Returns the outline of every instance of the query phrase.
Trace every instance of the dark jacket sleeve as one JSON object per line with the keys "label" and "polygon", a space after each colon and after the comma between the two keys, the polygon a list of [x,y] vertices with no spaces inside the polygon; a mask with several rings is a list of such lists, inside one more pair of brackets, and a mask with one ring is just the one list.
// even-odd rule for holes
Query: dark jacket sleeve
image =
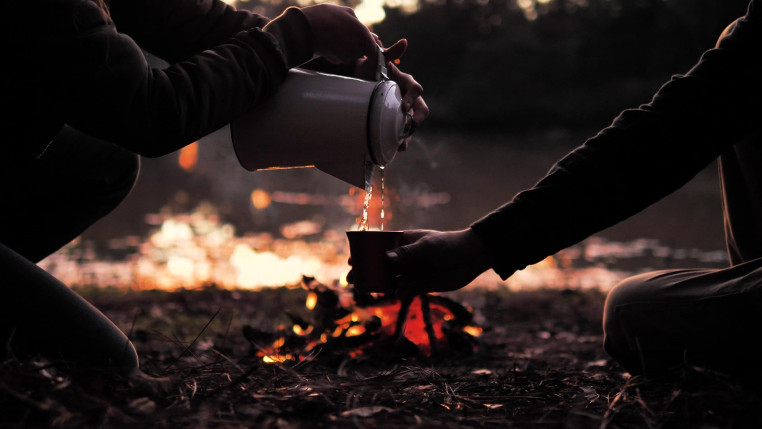
{"label": "dark jacket sleeve", "polygon": [[[114,25],[90,0],[50,0],[34,7],[44,11],[35,15],[42,35],[35,35],[35,45],[29,51],[29,60],[40,65],[35,71],[49,101],[65,123],[94,136],[115,142],[144,156],[159,156],[176,150],[223,126],[267,97],[283,80],[288,69],[310,59],[313,53],[309,24],[299,9],[291,8],[263,28],[253,27],[239,31],[238,27],[263,22],[257,18],[247,18],[216,1],[186,1],[174,0],[141,2],[151,23],[168,12],[164,3],[171,5],[170,31],[179,30],[179,36],[166,38],[167,43],[157,42],[168,33],[159,26],[137,30],[140,38],[168,58],[188,58],[172,63],[166,70],[149,67],[138,44]],[[186,29],[195,25],[199,32],[210,28],[211,37],[194,36]],[[186,37],[192,50],[178,48]],[[118,16],[124,12],[118,6],[113,12]],[[209,49],[190,54],[204,45]]]}
{"label": "dark jacket sleeve", "polygon": [[213,48],[243,30],[254,28],[263,28],[270,20],[265,17],[236,9],[219,0],[200,0],[195,2],[186,0],[111,0],[109,7],[110,15],[119,31],[129,35],[140,46],[147,51],[171,63],[186,59],[192,55],[203,50]]}
{"label": "dark jacket sleeve", "polygon": [[495,255],[495,270],[503,278],[634,214],[681,187],[724,151],[760,125],[762,92],[762,65],[760,28],[750,11],[719,46],[705,53],[698,64],[685,75],[675,77],[661,88],[649,104],[621,113],[612,124],[561,160],[532,188],[518,194],[511,201],[472,225]]}

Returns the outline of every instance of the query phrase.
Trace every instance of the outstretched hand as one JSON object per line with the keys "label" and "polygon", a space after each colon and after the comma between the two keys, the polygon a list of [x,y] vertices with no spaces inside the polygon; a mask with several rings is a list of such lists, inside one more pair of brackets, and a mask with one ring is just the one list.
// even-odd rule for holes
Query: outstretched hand
{"label": "outstretched hand", "polygon": [[329,4],[319,4],[302,8],[301,10],[310,24],[315,45],[315,54],[324,58],[330,62],[337,64],[350,64],[363,57],[369,57],[377,53],[377,47],[375,38],[367,27],[358,20],[350,7],[340,6]]}
{"label": "outstretched hand", "polygon": [[400,283],[399,296],[411,296],[429,292],[440,292],[456,290],[468,284],[492,266],[492,257],[482,240],[471,228],[460,231],[412,230],[404,232],[402,246],[386,253],[393,276],[398,276]]}

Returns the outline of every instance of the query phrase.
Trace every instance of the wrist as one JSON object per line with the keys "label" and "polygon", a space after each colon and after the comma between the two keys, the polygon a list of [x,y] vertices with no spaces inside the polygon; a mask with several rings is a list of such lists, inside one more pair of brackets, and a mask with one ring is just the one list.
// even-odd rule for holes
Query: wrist
{"label": "wrist", "polygon": [[494,263],[494,256],[487,244],[477,232],[471,228],[467,228],[461,232],[466,248],[473,259],[474,265],[484,271],[491,269]]}

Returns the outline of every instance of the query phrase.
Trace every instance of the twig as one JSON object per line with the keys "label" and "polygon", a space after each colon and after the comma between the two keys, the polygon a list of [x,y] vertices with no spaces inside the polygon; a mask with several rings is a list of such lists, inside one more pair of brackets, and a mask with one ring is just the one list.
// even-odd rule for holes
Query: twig
{"label": "twig", "polygon": [[430,303],[428,297],[428,295],[424,293],[419,296],[421,303],[422,314],[425,324],[425,328],[429,341],[431,356],[434,359],[438,354],[438,350],[437,339],[433,327],[430,308]]}
{"label": "twig", "polygon": [[222,308],[218,308],[214,315],[210,318],[202,329],[190,344],[186,347],[184,351],[178,355],[166,368],[165,366],[165,371],[174,366],[178,362],[180,358],[184,356],[198,340],[210,325],[220,312]]}
{"label": "twig", "polygon": [[407,318],[408,311],[413,299],[414,298],[405,298],[400,300],[400,308],[397,315],[397,319],[395,328],[394,337],[393,337],[395,342],[399,341],[404,335],[404,329]]}

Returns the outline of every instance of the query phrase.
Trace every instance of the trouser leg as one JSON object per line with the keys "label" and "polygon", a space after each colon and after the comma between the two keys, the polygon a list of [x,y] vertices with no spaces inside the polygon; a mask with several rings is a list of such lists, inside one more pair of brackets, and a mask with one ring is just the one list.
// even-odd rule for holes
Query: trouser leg
{"label": "trouser leg", "polygon": [[2,273],[2,293],[0,301],[0,338],[3,348],[0,355],[4,354],[7,346],[14,354],[31,355],[43,355],[49,358],[62,360],[86,367],[115,369],[127,372],[138,369],[138,357],[132,344],[122,331],[110,321],[107,317],[69,288],[28,260],[0,243],[0,265]]}
{"label": "trouser leg", "polygon": [[707,367],[726,372],[737,372],[755,367],[762,351],[758,331],[762,325],[762,258],[725,269],[666,270],[634,276],[617,285],[608,295],[604,313],[604,349],[631,373],[658,376],[667,374],[685,364]]}
{"label": "trouser leg", "polygon": [[66,126],[38,159],[30,162],[3,162],[0,171],[0,242],[32,261],[37,262],[75,238],[90,225],[114,209],[125,197],[133,187],[139,170],[139,161],[136,155],[110,143],[88,136]]}
{"label": "trouser leg", "polygon": [[[761,136],[757,129],[720,156],[720,167],[726,239],[732,267],[721,270],[670,270],[644,274],[627,279],[618,285],[609,293],[604,309],[604,348],[633,374],[660,375],[686,363],[709,367],[728,372],[738,372],[755,367],[762,348],[758,337],[762,325],[762,177],[759,173],[762,163]],[[717,46],[727,51],[735,50],[742,56],[755,56],[760,44],[758,0],[750,2],[748,12]],[[706,85],[724,76],[723,71],[736,65],[732,62],[700,64],[690,72]],[[751,91],[759,77],[740,73],[738,78],[755,79],[748,82]],[[739,106],[716,106],[717,109]]]}
{"label": "trouser leg", "polygon": [[733,265],[762,257],[762,169],[762,133],[756,132],[734,146],[720,157],[720,175],[722,194],[724,222],[727,246],[730,260]]}
{"label": "trouser leg", "polygon": [[762,177],[759,173],[762,163],[761,134],[755,133],[738,143],[720,157],[720,173],[727,247],[732,267],[721,270],[669,270],[643,274],[625,280],[610,292],[605,305],[604,321],[605,349],[629,371],[636,374],[659,375],[686,363],[707,366],[726,371],[737,371],[761,356],[758,338],[762,322]]}
{"label": "trouser leg", "polygon": [[6,159],[0,161],[0,285],[0,346],[8,346],[15,353],[61,358],[85,365],[125,369],[137,368],[137,357],[134,348],[125,335],[105,316],[73,291],[34,264],[78,236],[87,227],[115,208],[130,191],[137,177],[139,164],[137,156],[112,144],[88,136],[66,126],[38,159],[16,163]]}

